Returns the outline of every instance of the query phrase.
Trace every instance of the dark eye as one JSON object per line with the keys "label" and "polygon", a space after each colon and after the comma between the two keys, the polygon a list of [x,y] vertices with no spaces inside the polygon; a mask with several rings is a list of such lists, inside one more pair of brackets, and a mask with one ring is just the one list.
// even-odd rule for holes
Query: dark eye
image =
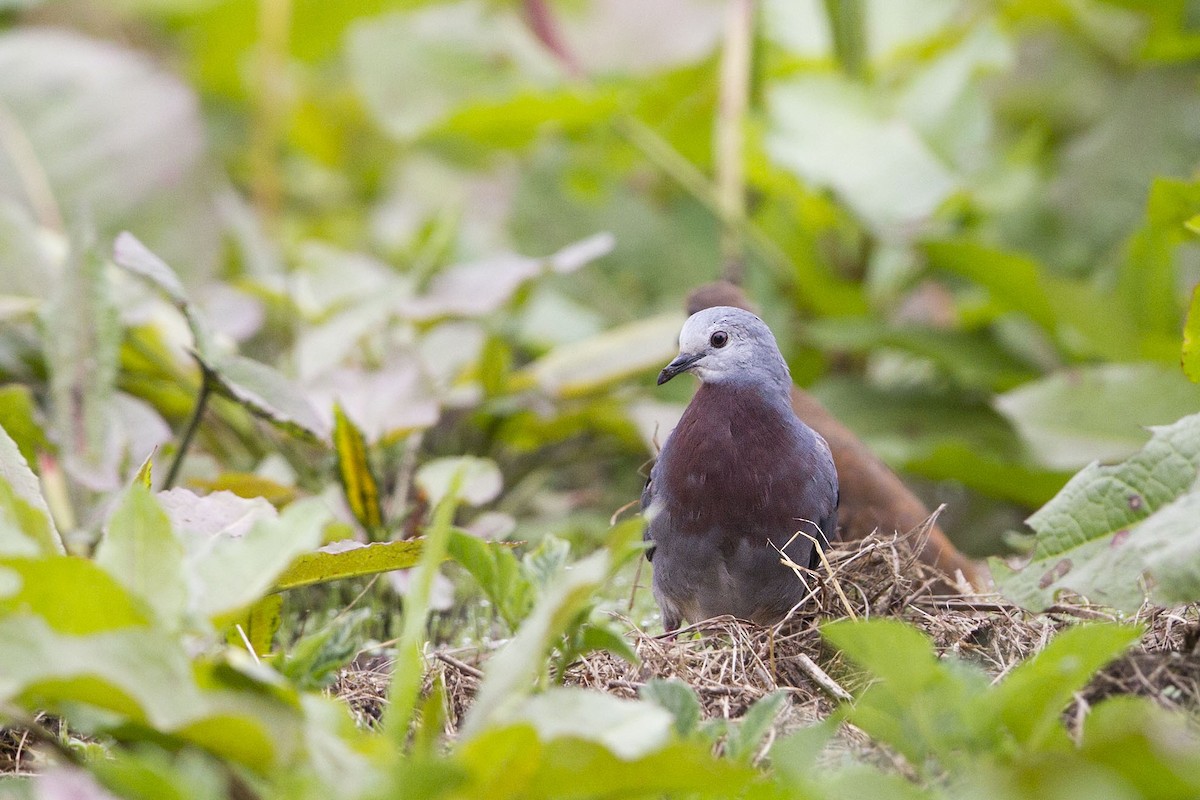
{"label": "dark eye", "polygon": [[727,333],[723,331],[715,331],[710,338],[710,344],[715,348],[723,348],[728,342],[729,338]]}

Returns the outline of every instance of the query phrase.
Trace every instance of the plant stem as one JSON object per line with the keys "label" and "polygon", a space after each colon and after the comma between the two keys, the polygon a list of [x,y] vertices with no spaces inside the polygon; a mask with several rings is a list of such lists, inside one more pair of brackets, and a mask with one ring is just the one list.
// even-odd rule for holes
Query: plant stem
{"label": "plant stem", "polygon": [[715,133],[716,197],[722,226],[721,245],[724,279],[740,285],[744,274],[745,259],[742,227],[737,223],[745,218],[744,123],[749,101],[755,10],[755,0],[728,0],[726,10],[725,36],[720,69],[719,99]]}
{"label": "plant stem", "polygon": [[251,147],[252,179],[255,205],[266,224],[271,227],[277,218],[282,204],[282,181],[279,169],[279,145],[283,131],[287,85],[288,43],[292,11],[291,0],[259,0],[259,54],[256,93],[256,109]]}
{"label": "plant stem", "polygon": [[866,58],[866,36],[863,0],[824,0],[825,7],[834,45],[834,51],[840,67],[844,73],[853,78],[860,79],[865,76]]}
{"label": "plant stem", "polygon": [[212,389],[212,380],[206,368],[202,366],[202,378],[200,388],[195,407],[181,438],[180,443],[162,486],[163,490],[170,489],[176,481],[186,454],[194,438],[204,414],[208,399]]}
{"label": "plant stem", "polygon": [[383,727],[402,751],[407,749],[409,731],[418,701],[423,675],[422,654],[427,635],[427,621],[433,581],[439,567],[445,557],[464,472],[460,469],[452,478],[448,492],[437,507],[425,538],[421,558],[404,599],[404,621],[396,652],[388,704],[382,721]]}

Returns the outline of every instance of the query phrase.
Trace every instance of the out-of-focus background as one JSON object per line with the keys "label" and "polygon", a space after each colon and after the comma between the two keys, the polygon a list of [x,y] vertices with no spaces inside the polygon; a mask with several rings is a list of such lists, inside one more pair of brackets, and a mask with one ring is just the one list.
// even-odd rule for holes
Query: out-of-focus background
{"label": "out-of-focus background", "polygon": [[[693,390],[686,380],[655,389],[653,374],[670,355],[688,289],[726,274],[738,275],[778,336],[793,373],[931,503],[949,503],[943,525],[968,553],[1005,552],[1025,518],[1089,460],[1127,456],[1148,438],[1143,426],[1170,422],[1200,406],[1200,394],[1179,369],[1180,326],[1200,270],[1196,215],[1200,212],[1200,6],[1193,2],[901,0],[769,0],[756,5],[694,0],[559,0],[424,2],[288,0],[8,0],[0,5],[0,414],[26,453],[56,453],[73,480],[99,493],[125,482],[154,448],[167,461],[194,406],[200,376],[186,349],[195,346],[176,307],[142,282],[106,266],[116,234],[127,230],[176,271],[192,304],[210,322],[215,347],[276,367],[308,405],[283,419],[326,433],[336,399],[364,435],[395,526],[406,515],[411,467],[441,455],[483,456],[492,483],[470,523],[487,533],[535,542],[550,533],[585,551],[605,536],[610,514],[639,495],[641,466]],[[184,485],[278,494],[334,492],[329,450],[292,439],[221,399],[210,408],[178,478]],[[81,529],[99,513],[74,497]]]}

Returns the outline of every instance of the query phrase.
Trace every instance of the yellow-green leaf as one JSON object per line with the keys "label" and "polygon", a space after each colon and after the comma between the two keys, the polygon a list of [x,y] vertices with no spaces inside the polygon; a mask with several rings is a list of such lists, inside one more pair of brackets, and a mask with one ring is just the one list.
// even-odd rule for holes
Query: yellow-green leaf
{"label": "yellow-green leaf", "polygon": [[339,477],[349,508],[363,527],[368,531],[380,528],[383,523],[378,484],[371,470],[367,457],[365,438],[362,432],[344,412],[340,405],[334,404],[334,443]]}
{"label": "yellow-green leaf", "polygon": [[274,591],[283,591],[313,584],[413,567],[418,563],[423,546],[422,539],[364,545],[356,542],[338,543],[298,557],[276,582]]}
{"label": "yellow-green leaf", "polygon": [[1200,383],[1200,284],[1193,291],[1183,333],[1182,356],[1182,367],[1185,374],[1192,382]]}

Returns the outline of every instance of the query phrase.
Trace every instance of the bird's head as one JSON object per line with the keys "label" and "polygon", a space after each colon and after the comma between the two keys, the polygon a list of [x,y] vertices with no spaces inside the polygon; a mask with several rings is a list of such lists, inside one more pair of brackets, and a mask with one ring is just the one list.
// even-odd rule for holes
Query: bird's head
{"label": "bird's head", "polygon": [[657,383],[661,385],[680,373],[687,371],[697,375],[704,383],[735,382],[757,382],[790,385],[790,375],[771,331],[761,319],[750,312],[730,306],[716,306],[696,312],[685,322],[679,337],[680,354],[660,372]]}

